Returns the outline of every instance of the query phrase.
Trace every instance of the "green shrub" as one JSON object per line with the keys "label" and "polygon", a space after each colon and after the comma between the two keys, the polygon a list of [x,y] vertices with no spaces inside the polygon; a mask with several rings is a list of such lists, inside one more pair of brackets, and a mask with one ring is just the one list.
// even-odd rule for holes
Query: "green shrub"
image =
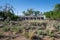
{"label": "green shrub", "polygon": [[15,27],[11,27],[11,30],[15,32],[22,33],[23,31],[23,27],[21,26],[13,26]]}
{"label": "green shrub", "polygon": [[5,31],[9,31],[11,29],[7,27],[4,27],[3,30]]}
{"label": "green shrub", "polygon": [[29,27],[33,30],[37,28],[34,26]]}
{"label": "green shrub", "polygon": [[47,36],[54,37],[55,35],[52,31],[48,30],[46,30],[46,32]]}
{"label": "green shrub", "polygon": [[24,35],[26,38],[29,38],[29,32],[25,32]]}
{"label": "green shrub", "polygon": [[17,27],[13,27],[12,30],[18,32],[19,30],[19,28]]}
{"label": "green shrub", "polygon": [[56,27],[58,31],[59,29],[60,31],[60,25],[59,25]]}
{"label": "green shrub", "polygon": [[0,36],[4,34],[0,32]]}
{"label": "green shrub", "polygon": [[43,31],[42,30],[38,30],[37,32],[39,35],[43,35]]}
{"label": "green shrub", "polygon": [[44,40],[40,37],[35,35],[31,37],[31,40]]}
{"label": "green shrub", "polygon": [[3,38],[4,37],[3,33],[0,32],[0,38]]}
{"label": "green shrub", "polygon": [[52,33],[47,36],[53,37],[56,35],[53,33]]}

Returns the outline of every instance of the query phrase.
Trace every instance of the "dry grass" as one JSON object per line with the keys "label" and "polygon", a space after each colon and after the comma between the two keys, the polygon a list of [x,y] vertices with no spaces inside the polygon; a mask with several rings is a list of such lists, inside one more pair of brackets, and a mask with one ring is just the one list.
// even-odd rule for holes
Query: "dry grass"
{"label": "dry grass", "polygon": [[[55,36],[53,34],[50,34],[51,32],[56,30],[56,27],[54,25],[57,25],[57,27],[60,22],[58,23],[58,21],[54,21],[54,20],[52,20],[50,21],[50,20],[27,20],[27,21],[21,21],[21,22],[19,21],[17,23],[16,27],[14,28],[14,27],[12,27],[12,24],[11,27],[12,27],[12,30],[11,31],[13,30],[13,32],[12,32],[13,35],[18,35],[16,33],[17,33],[24,36],[23,37],[21,36],[13,40],[23,40],[26,39],[26,37],[29,37],[30,40],[31,40],[31,37],[34,36],[36,34],[36,31],[43,30],[43,29],[39,29],[40,27],[42,28],[45,27],[45,26],[36,26],[36,25],[30,25],[30,23],[32,24],[32,23],[36,23],[37,24],[47,23],[46,25],[48,26],[46,26],[46,29],[44,29],[44,31],[49,30],[49,32],[47,32],[48,36],[45,36],[42,34],[45,37],[43,38],[44,40],[53,40],[53,38],[51,36]],[[23,32],[21,34],[17,32],[19,32],[19,29],[22,29]],[[5,34],[4,35],[9,35],[9,33],[12,33],[10,31],[9,32],[5,32]],[[32,27],[36,27],[37,28],[32,30]],[[28,32],[25,30],[28,29]],[[39,36],[40,34],[37,33]],[[54,32],[54,34],[57,32]],[[8,23],[5,23],[8,24]],[[6,29],[3,29],[6,30]],[[17,25],[19,25],[17,26]],[[18,27],[18,26],[20,26]],[[6,25],[7,26],[7,25]],[[28,28],[27,28],[28,27]],[[60,31],[60,30],[59,30]],[[58,32],[58,31],[57,31]],[[28,39],[28,38],[27,38]],[[57,40],[57,39],[56,40]]]}

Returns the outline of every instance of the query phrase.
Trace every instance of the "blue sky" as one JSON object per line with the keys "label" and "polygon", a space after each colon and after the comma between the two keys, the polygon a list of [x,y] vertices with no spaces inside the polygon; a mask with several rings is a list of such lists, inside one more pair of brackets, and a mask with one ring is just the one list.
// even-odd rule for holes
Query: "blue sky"
{"label": "blue sky", "polygon": [[28,9],[33,8],[34,10],[38,10],[42,12],[44,12],[48,11],[53,10],[55,4],[56,4],[60,3],[60,0],[0,0],[0,7],[2,5],[6,5],[4,4],[8,3],[12,5],[13,5],[15,14],[18,15],[22,15],[22,11],[24,11]]}

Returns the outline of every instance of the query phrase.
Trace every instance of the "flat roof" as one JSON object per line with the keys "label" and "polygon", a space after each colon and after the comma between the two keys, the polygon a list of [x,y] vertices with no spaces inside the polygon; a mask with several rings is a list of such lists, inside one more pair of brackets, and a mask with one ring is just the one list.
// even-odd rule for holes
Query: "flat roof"
{"label": "flat roof", "polygon": [[37,16],[31,15],[29,16],[19,16],[22,17],[44,17],[46,15],[39,15]]}

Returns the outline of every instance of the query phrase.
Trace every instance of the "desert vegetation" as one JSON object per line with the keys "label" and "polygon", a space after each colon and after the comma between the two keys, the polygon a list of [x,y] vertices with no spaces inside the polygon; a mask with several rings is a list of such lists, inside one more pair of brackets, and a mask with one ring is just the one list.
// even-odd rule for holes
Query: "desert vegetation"
{"label": "desert vegetation", "polygon": [[[51,39],[52,40],[56,39],[54,40],[58,39],[59,40],[60,38],[60,27],[59,29],[60,25],[60,22],[55,20],[51,20],[47,21],[45,20],[41,20],[42,22],[41,23],[37,21],[35,22],[25,21],[25,22],[24,24],[22,20],[20,25],[20,22],[20,21],[16,24],[19,24],[19,25],[14,24],[16,25],[14,27],[13,24],[9,22],[10,24],[7,23],[6,26],[4,22],[4,24],[5,26],[1,28],[0,29],[0,39],[4,38],[5,39],[6,37],[6,40],[10,39],[11,40],[16,40],[14,39],[18,40],[16,38],[23,36],[23,38],[25,38],[27,40],[47,40],[48,38],[52,38]],[[14,21],[14,23],[16,22],[18,21]],[[44,21],[46,22],[43,22]],[[37,23],[37,24],[36,25],[36,23]],[[8,24],[8,25],[7,26],[7,24]],[[10,25],[11,24],[13,25]],[[32,26],[32,24],[33,24],[33,25]],[[38,26],[38,24],[39,24],[39,25]],[[50,39],[49,39],[49,40],[50,40]]]}
{"label": "desert vegetation", "polygon": [[[43,20],[16,20],[20,17],[16,15],[15,15],[12,8],[14,7],[10,6],[7,6],[9,5],[4,6],[2,10],[0,12],[0,17],[3,18],[1,17],[5,18],[2,20],[1,18],[0,25],[0,40],[60,40],[60,21],[57,20],[60,18],[59,12],[60,14],[59,10],[60,12],[60,4],[57,4],[54,9],[53,11],[48,12],[44,12],[43,16],[44,15],[46,15],[47,19]],[[30,9],[29,9],[25,12],[24,10],[23,13],[25,15],[35,15],[35,16],[43,13],[41,12]],[[4,9],[4,10],[3,11],[3,9]],[[57,15],[57,16],[56,17],[56,15]],[[51,21],[51,19],[52,19],[52,20]]]}

